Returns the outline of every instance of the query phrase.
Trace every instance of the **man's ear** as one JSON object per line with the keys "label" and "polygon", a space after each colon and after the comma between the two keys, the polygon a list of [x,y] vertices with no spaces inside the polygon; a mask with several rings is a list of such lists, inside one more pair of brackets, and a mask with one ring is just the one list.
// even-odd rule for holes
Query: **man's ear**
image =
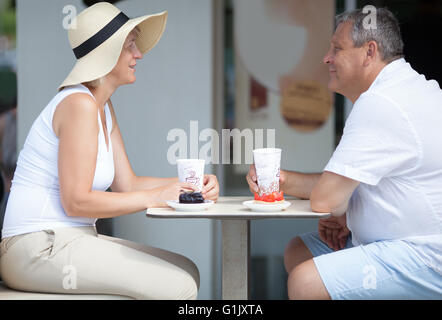
{"label": "man's ear", "polygon": [[366,51],[366,56],[364,60],[364,66],[367,66],[378,58],[379,54],[378,47],[377,43],[374,41],[369,41],[364,45],[365,53]]}

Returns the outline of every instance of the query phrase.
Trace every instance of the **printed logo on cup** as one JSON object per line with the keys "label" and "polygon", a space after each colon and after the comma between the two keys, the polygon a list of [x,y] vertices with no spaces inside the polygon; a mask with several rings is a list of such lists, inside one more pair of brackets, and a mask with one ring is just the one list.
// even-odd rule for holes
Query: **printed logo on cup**
{"label": "printed logo on cup", "polygon": [[196,172],[193,170],[189,170],[188,172],[188,176],[185,178],[186,182],[190,183],[197,186],[201,183],[200,182],[201,178],[196,176]]}
{"label": "printed logo on cup", "polygon": [[196,186],[200,192],[202,190],[204,173],[205,159],[178,159],[177,161],[178,177],[180,182],[185,182],[190,183]]}

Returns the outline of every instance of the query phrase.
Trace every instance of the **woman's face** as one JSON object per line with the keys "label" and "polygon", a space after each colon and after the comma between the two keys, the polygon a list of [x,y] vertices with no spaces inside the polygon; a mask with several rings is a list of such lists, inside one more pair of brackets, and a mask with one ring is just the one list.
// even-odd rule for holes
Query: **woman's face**
{"label": "woman's face", "polygon": [[136,78],[135,73],[136,60],[142,58],[142,54],[138,48],[135,42],[137,35],[136,31],[132,31],[127,37],[124,44],[118,61],[114,69],[110,72],[109,76],[115,79],[119,85],[128,84],[135,82]]}

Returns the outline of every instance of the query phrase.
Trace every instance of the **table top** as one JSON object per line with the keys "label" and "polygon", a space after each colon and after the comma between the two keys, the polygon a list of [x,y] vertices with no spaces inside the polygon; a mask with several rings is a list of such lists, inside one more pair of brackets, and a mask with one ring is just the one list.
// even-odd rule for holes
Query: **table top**
{"label": "table top", "polygon": [[159,218],[196,218],[219,219],[240,219],[244,220],[278,218],[325,218],[330,216],[330,213],[318,213],[312,211],[309,200],[303,200],[288,198],[285,199],[292,204],[287,209],[275,212],[253,212],[242,204],[244,201],[253,200],[253,197],[219,197],[218,201],[206,210],[195,212],[179,212],[170,207],[164,208],[151,208],[147,209],[146,214],[147,217]]}

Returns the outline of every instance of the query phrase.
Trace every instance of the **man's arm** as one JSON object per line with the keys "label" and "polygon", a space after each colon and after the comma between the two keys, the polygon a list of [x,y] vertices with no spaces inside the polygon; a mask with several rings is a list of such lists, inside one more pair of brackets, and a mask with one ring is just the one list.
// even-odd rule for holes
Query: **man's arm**
{"label": "man's arm", "polygon": [[[329,212],[336,216],[341,216],[346,212],[349,200],[353,192],[360,182],[328,171],[322,173],[304,173],[282,170],[280,172],[280,188],[285,194],[297,197],[303,199],[310,199],[312,210],[318,212]],[[246,177],[251,192],[257,192],[258,188],[256,180],[256,173],[254,165],[251,165],[248,173]]]}
{"label": "man's arm", "polygon": [[342,216],[347,210],[349,200],[353,192],[358,186],[360,182],[325,170],[320,176],[319,180],[313,188],[310,196],[311,206],[312,210],[316,212],[330,212],[334,216]]}
{"label": "man's arm", "polygon": [[[284,192],[285,195],[289,195],[303,199],[310,199],[310,194],[312,189],[319,179],[321,175],[320,173],[301,173],[292,171],[280,170],[280,190]],[[252,164],[246,177],[247,183],[248,181],[249,188],[252,193],[258,193],[257,177],[254,163]]]}
{"label": "man's arm", "polygon": [[294,196],[303,199],[310,199],[310,195],[313,188],[319,180],[321,173],[303,173],[291,171],[281,170],[280,175],[280,187],[284,194]]}

